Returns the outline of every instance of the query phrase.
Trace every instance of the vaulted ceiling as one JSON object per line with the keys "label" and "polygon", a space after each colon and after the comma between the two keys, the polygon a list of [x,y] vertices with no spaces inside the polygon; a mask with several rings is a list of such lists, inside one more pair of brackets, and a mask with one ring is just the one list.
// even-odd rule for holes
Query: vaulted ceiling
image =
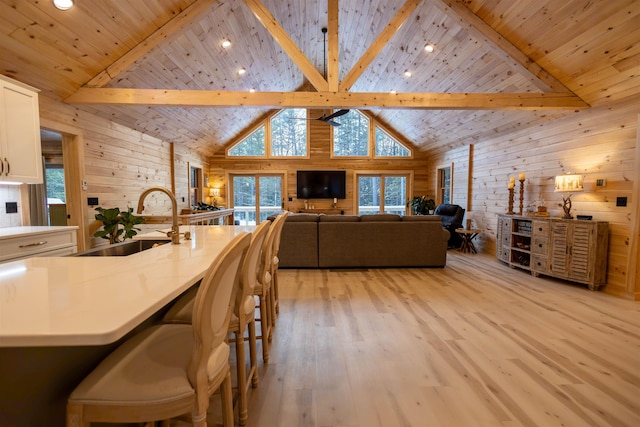
{"label": "vaulted ceiling", "polygon": [[[48,0],[0,0],[0,72],[41,89],[44,94],[153,136],[182,145],[210,156],[273,108],[300,107],[323,109],[346,107],[366,109],[424,150],[458,146],[483,140],[498,132],[507,132],[569,114],[577,110],[640,93],[640,1],[620,0],[364,0],[161,0],[130,1],[110,0],[75,0],[76,6],[67,12],[58,11]],[[431,54],[423,50],[427,43],[436,47]],[[221,45],[223,38],[233,42],[226,50]]]}

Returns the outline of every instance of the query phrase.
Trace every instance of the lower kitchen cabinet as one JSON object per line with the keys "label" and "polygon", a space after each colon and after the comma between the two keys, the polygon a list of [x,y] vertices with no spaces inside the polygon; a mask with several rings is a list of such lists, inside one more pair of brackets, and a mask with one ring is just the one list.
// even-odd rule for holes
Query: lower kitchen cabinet
{"label": "lower kitchen cabinet", "polygon": [[77,252],[77,227],[73,226],[67,226],[51,227],[26,226],[22,227],[16,227],[0,228],[0,263],[18,260],[21,259],[41,256],[63,256],[70,255]]}

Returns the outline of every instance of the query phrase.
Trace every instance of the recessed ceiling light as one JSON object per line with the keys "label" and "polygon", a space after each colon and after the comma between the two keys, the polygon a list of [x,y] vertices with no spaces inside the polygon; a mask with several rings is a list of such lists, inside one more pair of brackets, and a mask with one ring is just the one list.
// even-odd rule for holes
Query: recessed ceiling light
{"label": "recessed ceiling light", "polygon": [[404,73],[404,74],[406,77],[410,77],[412,76],[412,72],[410,70],[406,70]]}
{"label": "recessed ceiling light", "polygon": [[241,68],[238,70],[238,74],[240,75],[244,75],[246,73],[246,69],[245,68]]}
{"label": "recessed ceiling light", "polygon": [[227,48],[231,46],[231,42],[229,40],[225,39],[221,42],[221,46],[226,49]]}
{"label": "recessed ceiling light", "polygon": [[70,9],[74,4],[73,0],[53,0],[53,3],[56,8],[64,11]]}
{"label": "recessed ceiling light", "polygon": [[432,44],[427,44],[424,49],[425,51],[429,53],[433,52],[435,48],[434,47]]}

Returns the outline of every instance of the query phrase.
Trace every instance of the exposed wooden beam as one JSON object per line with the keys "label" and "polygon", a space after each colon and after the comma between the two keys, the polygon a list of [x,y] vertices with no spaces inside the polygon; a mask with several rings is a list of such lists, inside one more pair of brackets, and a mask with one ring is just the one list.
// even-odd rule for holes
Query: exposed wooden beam
{"label": "exposed wooden beam", "polygon": [[165,106],[214,107],[231,107],[256,106],[278,108],[389,108],[457,110],[532,110],[582,109],[589,106],[574,95],[566,93],[401,93],[394,94],[388,93],[318,92],[255,92],[188,90],[98,88],[82,88],[64,101],[73,104],[149,105]]}
{"label": "exposed wooden beam", "polygon": [[416,8],[420,4],[422,0],[407,0],[372,44],[354,66],[347,74],[340,84],[340,91],[348,91],[358,79],[375,58],[382,50],[388,42],[397,32]]}
{"label": "exposed wooden beam", "polygon": [[476,15],[459,0],[441,0],[433,3],[446,14],[464,28],[468,30],[474,38],[483,41],[485,46],[491,50],[493,54],[503,61],[511,65],[516,71],[524,76],[539,89],[546,92],[571,92],[568,88],[543,69],[536,63]]}
{"label": "exposed wooden beam", "polygon": [[204,14],[218,0],[196,0],[179,14],[177,15],[117,60],[89,81],[85,86],[92,87],[101,87],[105,85],[141,58],[170,37],[179,32],[187,25],[191,22]]}
{"label": "exposed wooden beam", "polygon": [[327,76],[328,86],[328,90],[332,92],[337,92],[339,87],[339,39],[338,35],[339,31],[339,21],[338,17],[339,13],[338,4],[338,0],[328,0],[328,71]]}
{"label": "exposed wooden beam", "polygon": [[272,36],[280,46],[300,69],[312,85],[319,91],[325,91],[329,88],[327,82],[321,74],[309,60],[267,9],[260,0],[244,0],[244,2],[254,14],[258,20]]}

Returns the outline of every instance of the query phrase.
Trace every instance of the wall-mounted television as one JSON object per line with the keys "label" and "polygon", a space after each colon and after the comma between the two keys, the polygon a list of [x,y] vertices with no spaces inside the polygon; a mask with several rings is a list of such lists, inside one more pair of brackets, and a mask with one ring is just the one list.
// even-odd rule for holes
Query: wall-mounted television
{"label": "wall-mounted television", "polygon": [[297,171],[297,199],[331,199],[335,198],[342,199],[346,198],[346,172],[343,170],[336,170],[324,171],[314,170],[300,171]]}

